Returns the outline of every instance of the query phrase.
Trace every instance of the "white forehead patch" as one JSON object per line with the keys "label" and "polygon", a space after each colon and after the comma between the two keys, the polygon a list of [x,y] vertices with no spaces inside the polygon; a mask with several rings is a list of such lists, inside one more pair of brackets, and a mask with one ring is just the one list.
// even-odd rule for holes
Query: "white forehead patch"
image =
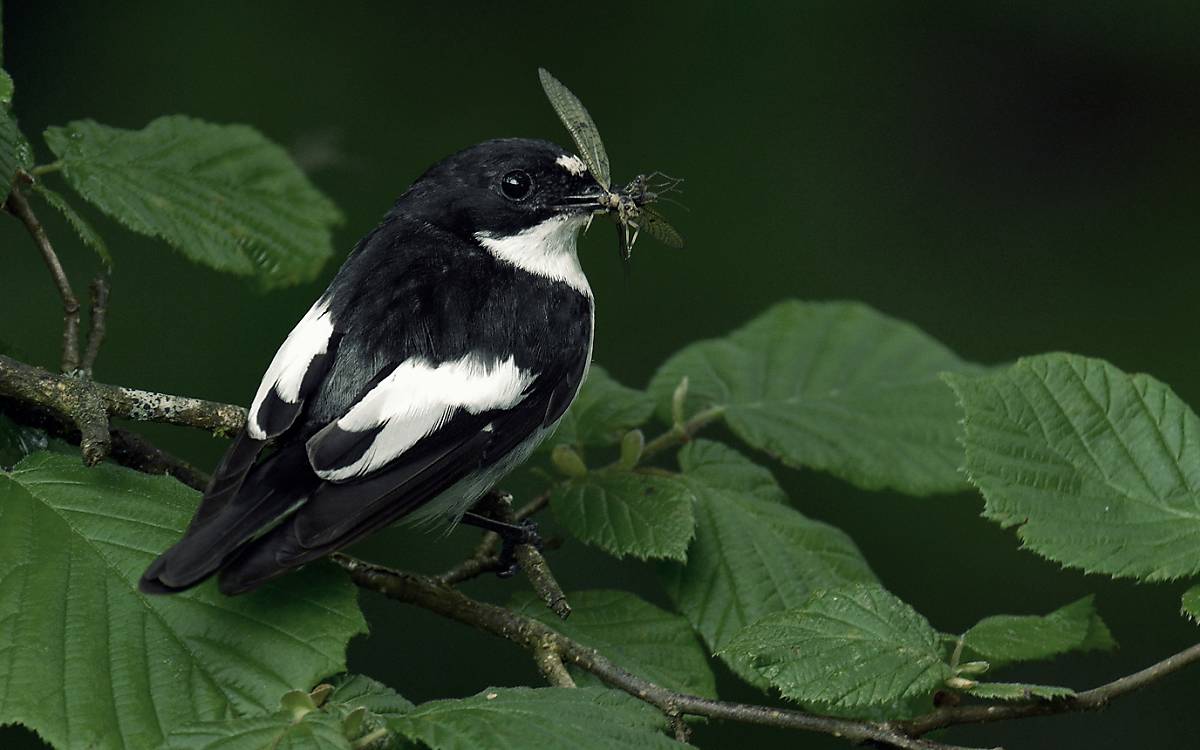
{"label": "white forehead patch", "polygon": [[556,159],[556,163],[563,167],[574,176],[579,176],[587,171],[587,166],[578,156],[564,154]]}

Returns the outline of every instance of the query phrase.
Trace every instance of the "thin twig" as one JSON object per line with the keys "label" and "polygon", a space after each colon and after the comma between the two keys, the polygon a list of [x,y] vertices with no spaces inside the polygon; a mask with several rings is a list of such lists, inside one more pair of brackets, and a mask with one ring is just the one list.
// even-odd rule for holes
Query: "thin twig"
{"label": "thin twig", "polygon": [[146,474],[167,475],[198,491],[204,491],[209,483],[208,475],[185,461],[159,448],[137,433],[122,429],[114,429],[110,431],[111,439],[110,457],[119,464]]}
{"label": "thin twig", "polygon": [[697,413],[685,423],[670,430],[647,442],[642,452],[643,460],[661,452],[688,442],[703,428],[712,422],[722,417],[725,411],[724,406],[715,406]]}
{"label": "thin twig", "polygon": [[1002,704],[980,704],[941,708],[930,713],[896,725],[911,736],[921,736],[932,731],[955,725],[997,722],[1028,717],[1102,710],[1115,699],[1143,688],[1195,662],[1200,661],[1200,644],[1196,644],[1157,663],[1137,672],[1067,698]]}
{"label": "thin twig", "polygon": [[483,534],[475,550],[471,555],[438,576],[441,582],[448,585],[454,585],[472,579],[489,572],[499,571],[501,564],[499,555],[500,537],[494,532],[488,531]]}
{"label": "thin twig", "polygon": [[91,305],[89,327],[84,354],[82,359],[81,368],[85,376],[90,378],[102,343],[106,333],[107,314],[110,292],[110,286],[107,272],[101,271],[90,285]]}
{"label": "thin twig", "polygon": [[[539,549],[532,544],[517,544],[514,553],[518,564],[529,580],[535,592],[560,619],[567,619],[572,611],[564,593]],[[500,520],[510,524],[517,523],[516,514],[512,507],[511,496],[505,493],[496,505],[496,515]]]}
{"label": "thin twig", "polygon": [[41,176],[53,172],[60,171],[65,164],[60,160],[43,165],[33,166],[29,171],[32,176]]}
{"label": "thin twig", "polygon": [[663,710],[781,728],[806,730],[842,737],[855,742],[871,742],[906,750],[955,750],[952,746],[912,737],[889,725],[814,715],[800,711],[719,701],[672,691],[631,673],[596,651],[560,634],[542,623],[507,609],[475,600],[429,576],[395,570],[365,562],[336,552],[330,559],[345,569],[357,585],[401,602],[412,604],[516,643],[530,651],[549,646],[555,647],[565,663],[573,664],[595,675],[610,686],[624,691]]}
{"label": "thin twig", "polygon": [[14,186],[4,205],[5,209],[21,221],[37,245],[50,272],[62,300],[64,312],[64,325],[61,368],[64,373],[74,373],[79,367],[79,340],[80,306],[61,263],[43,227],[19,187]]}
{"label": "thin twig", "polygon": [[676,709],[664,712],[668,721],[668,725],[671,730],[674,737],[677,741],[685,744],[689,742],[691,738],[691,731],[687,724],[683,715]]}
{"label": "thin twig", "polygon": [[487,532],[474,553],[438,576],[439,581],[447,585],[455,585],[487,573],[499,571],[501,567],[501,563],[499,555],[490,551],[490,545],[486,535],[494,532]]}
{"label": "thin twig", "polygon": [[528,519],[535,515],[548,506],[551,496],[550,492],[546,491],[534,498],[524,505],[514,511],[514,518],[519,521]]}
{"label": "thin twig", "polygon": [[567,670],[558,651],[552,643],[541,643],[533,645],[532,650],[535,663],[539,670],[551,685],[559,687],[567,687],[572,688],[576,687],[576,683]]}
{"label": "thin twig", "polygon": [[[484,533],[474,552],[467,558],[438,576],[443,583],[454,585],[477,577],[484,574],[500,570],[502,563],[499,553],[502,539],[494,532],[489,531]],[[549,503],[550,493],[546,491],[516,510],[512,515],[518,521],[528,519],[546,507]],[[495,503],[504,493],[494,491],[488,495],[490,502]],[[543,547],[547,549],[553,549],[552,540],[547,540]],[[496,507],[485,503],[485,510]]]}
{"label": "thin twig", "polygon": [[561,619],[567,619],[572,611],[565,594],[560,586],[541,552],[531,545],[518,545],[514,553],[518,563],[528,578],[534,590],[550,610]]}

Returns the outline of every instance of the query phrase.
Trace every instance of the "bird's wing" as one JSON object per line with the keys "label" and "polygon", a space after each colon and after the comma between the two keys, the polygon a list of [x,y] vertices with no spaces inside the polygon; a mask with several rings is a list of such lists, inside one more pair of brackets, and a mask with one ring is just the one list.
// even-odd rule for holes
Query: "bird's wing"
{"label": "bird's wing", "polygon": [[510,359],[487,362],[477,357],[435,365],[425,362],[403,362],[382,378],[345,413],[307,441],[306,450],[311,467],[323,481],[296,510],[234,557],[220,573],[221,589],[230,594],[248,590],[283,572],[330,553],[408,514],[477,471],[498,462],[540,429],[556,423],[573,399],[587,362],[585,349],[561,370],[532,374],[515,367]]}
{"label": "bird's wing", "polygon": [[141,587],[146,592],[165,593],[188,587],[212,574],[233,550],[288,511],[295,501],[261,486],[248,492],[244,486],[251,474],[280,473],[286,454],[272,455],[260,462],[259,457],[272,440],[291,430],[307,399],[317,391],[334,361],[341,334],[332,326],[327,301],[324,297],[309,310],[279,348],[261,382],[242,431],[236,437],[221,460],[182,539],[153,562],[142,576]]}
{"label": "bird's wing", "polygon": [[248,414],[246,425],[234,441],[216,468],[199,506],[189,526],[190,533],[221,513],[238,494],[247,475],[270,440],[279,437],[293,426],[301,412],[306,400],[316,392],[325,378],[336,355],[342,333],[333,327],[328,298],[323,296],[312,307],[291,332],[277,351],[261,381]]}
{"label": "bird's wing", "polygon": [[262,379],[248,414],[246,430],[251,439],[262,440],[277,437],[291,427],[299,415],[307,397],[312,394],[324,378],[335,355],[341,333],[335,330],[329,298],[323,296],[310,309],[294,328],[277,351]]}
{"label": "bird's wing", "polygon": [[502,360],[471,353],[461,358],[436,364],[420,357],[402,362],[386,373],[339,418],[331,422],[307,441],[308,454],[314,471],[325,481],[339,483],[364,478],[397,459],[420,441],[438,431],[458,412],[474,415],[513,408],[527,397],[539,374],[516,366],[512,356]]}

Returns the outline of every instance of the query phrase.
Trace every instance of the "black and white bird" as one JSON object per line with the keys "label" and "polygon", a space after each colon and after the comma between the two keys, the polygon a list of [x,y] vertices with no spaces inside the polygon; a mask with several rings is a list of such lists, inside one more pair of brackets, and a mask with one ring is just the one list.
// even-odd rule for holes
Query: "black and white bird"
{"label": "black and white bird", "polygon": [[225,454],[184,537],[149,565],[139,584],[145,593],[180,592],[216,574],[222,592],[236,595],[347,545],[400,519],[456,522],[506,473],[523,461],[554,428],[576,396],[589,366],[593,333],[593,296],[576,254],[577,234],[602,209],[603,191],[583,161],[553,143],[522,138],[486,141],[444,159],[414,182],[380,224],[358,243],[327,289],[290,333],[269,365],[251,405],[246,426]]}

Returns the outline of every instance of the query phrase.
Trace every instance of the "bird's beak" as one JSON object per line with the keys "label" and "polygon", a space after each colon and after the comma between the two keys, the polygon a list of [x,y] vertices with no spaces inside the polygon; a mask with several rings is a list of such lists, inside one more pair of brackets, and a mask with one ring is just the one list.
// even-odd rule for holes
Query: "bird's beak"
{"label": "bird's beak", "polygon": [[579,214],[605,212],[611,210],[612,206],[609,193],[601,191],[592,192],[566,196],[555,204],[557,208],[565,212]]}
{"label": "bird's beak", "polygon": [[615,205],[612,191],[604,186],[588,171],[573,176],[563,192],[567,193],[557,201],[556,207],[559,211],[577,216],[609,212]]}

